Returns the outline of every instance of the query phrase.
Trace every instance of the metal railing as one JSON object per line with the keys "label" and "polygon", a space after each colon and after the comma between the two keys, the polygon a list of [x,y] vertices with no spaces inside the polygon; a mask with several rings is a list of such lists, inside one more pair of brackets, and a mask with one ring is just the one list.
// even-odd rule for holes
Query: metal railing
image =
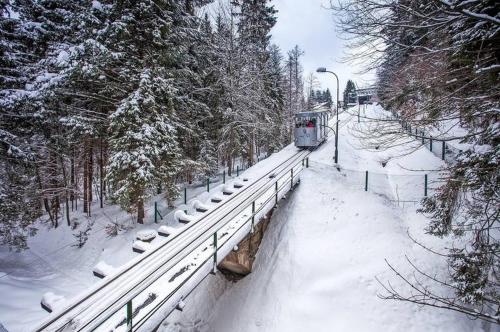
{"label": "metal railing", "polygon": [[[71,325],[73,330],[95,330],[125,306],[129,315],[127,322],[131,331],[134,327],[132,320],[132,301],[160,278],[164,276],[209,239],[218,239],[217,233],[241,212],[250,206],[255,206],[255,202],[273,188],[279,193],[272,196],[276,201],[280,191],[285,188],[283,184],[278,185],[279,181],[285,178],[288,186],[288,180],[291,188],[301,169],[305,159],[310,152],[301,151],[287,159],[255,181],[249,184],[233,194],[225,203],[217,206],[195,221],[182,231],[174,235],[166,242],[125,265],[117,274],[104,279],[102,283],[75,299],[71,305],[48,318],[36,331],[59,330]],[[174,298],[175,291],[188,283],[188,278],[165,298],[160,301],[161,305],[155,304],[155,308],[160,308],[165,303]],[[218,246],[214,242],[213,247],[214,253],[212,258],[217,262],[217,252],[221,252],[219,248],[227,243],[232,236]],[[252,213],[252,220],[255,220],[255,215],[263,210],[262,205]],[[136,324],[137,329],[146,321],[141,318]],[[205,264],[201,264],[194,272],[199,272]],[[268,178],[271,173],[275,175],[272,179]],[[243,224],[248,225],[248,221]]]}

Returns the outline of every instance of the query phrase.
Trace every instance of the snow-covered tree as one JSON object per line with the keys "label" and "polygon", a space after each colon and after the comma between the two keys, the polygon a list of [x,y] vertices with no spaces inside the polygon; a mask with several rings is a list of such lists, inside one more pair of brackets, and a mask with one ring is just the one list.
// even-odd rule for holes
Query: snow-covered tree
{"label": "snow-covered tree", "polygon": [[356,88],[355,83],[351,80],[349,79],[346,84],[346,86],[343,93],[343,107],[346,108],[348,103],[355,103],[356,101]]}
{"label": "snow-covered tree", "polygon": [[122,101],[115,112],[110,115],[110,144],[111,154],[108,177],[114,187],[114,196],[121,206],[131,211],[137,211],[137,221],[142,224],[144,217],[144,203],[149,195],[148,189],[153,188],[159,179],[163,180],[167,185],[169,197],[176,196],[176,191],[173,181],[179,169],[180,154],[176,138],[176,132],[172,122],[173,108],[168,96],[173,94],[171,83],[166,80],[154,70],[145,69],[141,75],[138,88]]}
{"label": "snow-covered tree", "polygon": [[[126,209],[137,212],[139,222],[143,221],[145,200],[160,187],[164,190],[170,206],[177,194],[178,181],[216,174],[221,163],[233,169],[236,158],[252,163],[259,150],[275,151],[285,144],[283,124],[291,119],[284,114],[284,83],[282,57],[278,49],[269,45],[270,31],[276,20],[275,11],[268,1],[236,1],[218,10],[218,19],[212,23],[208,17],[196,17],[198,10],[212,0],[71,1],[55,0],[10,0],[1,3],[0,107],[0,162],[5,173],[1,194],[11,199],[0,202],[0,211],[5,211],[3,222],[17,237],[2,231],[0,237],[24,240],[31,223],[44,212],[56,228],[63,214],[71,224],[71,211],[82,210],[88,217],[97,196],[102,208],[105,199],[112,197]],[[30,213],[11,214],[23,201]],[[19,174],[11,174],[15,168]]]}
{"label": "snow-covered tree", "polygon": [[[451,1],[429,2],[401,0],[389,2],[351,0],[332,7],[338,11],[338,24],[350,40],[357,59],[367,59],[368,69],[377,69],[379,98],[382,104],[408,126],[436,130],[441,133],[436,139],[456,140],[468,146],[457,153],[456,162],[445,167],[448,175],[444,184],[435,195],[424,200],[422,211],[430,217],[428,232],[440,237],[454,235],[461,238],[448,253],[450,276],[449,280],[438,280],[425,274],[427,281],[450,287],[455,293],[455,297],[445,297],[435,294],[424,283],[412,284],[414,293],[403,295],[401,290],[388,289],[390,298],[446,308],[464,313],[472,317],[499,324],[500,290],[498,280],[500,261],[500,238],[497,231],[499,226],[498,170],[499,140],[498,110],[500,106],[499,57],[500,46],[498,33],[500,25],[500,6],[498,1]],[[378,125],[376,135],[367,132],[365,137],[380,137],[383,144],[377,143],[380,149],[394,143],[386,138],[395,133],[393,124],[386,120],[384,125]],[[453,134],[455,126],[464,129]]]}

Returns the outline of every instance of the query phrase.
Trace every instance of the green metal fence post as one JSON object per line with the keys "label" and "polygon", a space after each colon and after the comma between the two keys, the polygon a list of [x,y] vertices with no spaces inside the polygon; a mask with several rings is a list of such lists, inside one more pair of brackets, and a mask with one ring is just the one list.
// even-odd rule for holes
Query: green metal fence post
{"label": "green metal fence post", "polygon": [[239,175],[239,164],[237,167],[237,178]]}
{"label": "green metal fence post", "polygon": [[365,182],[365,191],[367,191],[368,187],[368,171],[366,171]]}
{"label": "green metal fence post", "polygon": [[187,204],[187,187],[184,187],[184,204]]}
{"label": "green metal fence post", "polygon": [[207,178],[207,192],[209,192],[210,188],[209,178]]}
{"label": "green metal fence post", "polygon": [[157,207],[157,203],[155,200],[154,205],[154,223],[157,223],[157,218],[158,212],[156,211],[158,211]]}
{"label": "green metal fence post", "polygon": [[433,143],[432,136],[430,136],[430,150],[432,153],[433,149]]}
{"label": "green metal fence post", "polygon": [[217,245],[218,247],[217,240],[217,232],[215,232],[213,236],[214,255],[214,261],[213,259],[214,264],[213,269],[213,274],[217,273],[216,272],[217,266]]}
{"label": "green metal fence post", "polygon": [[428,175],[426,174],[425,173],[424,180],[424,196],[427,197],[428,180]]}
{"label": "green metal fence post", "polygon": [[445,160],[445,152],[446,146],[445,141],[442,141],[442,160]]}
{"label": "green metal fence post", "polygon": [[223,184],[225,184],[226,173],[224,169],[223,174]]}
{"label": "green metal fence post", "polygon": [[254,233],[254,229],[255,215],[255,201],[253,201],[252,204],[252,214],[251,227],[251,231],[252,235]]}
{"label": "green metal fence post", "polygon": [[162,221],[163,219],[163,218],[157,206],[157,202],[155,200],[154,209],[154,222],[157,223],[158,221],[158,215]]}
{"label": "green metal fence post", "polygon": [[127,331],[132,331],[132,318],[133,314],[132,305],[132,300],[131,300],[127,302],[127,307],[126,311],[127,311],[126,319],[127,327]]}
{"label": "green metal fence post", "polygon": [[306,161],[306,168],[310,167],[309,166],[309,160],[307,156]]}

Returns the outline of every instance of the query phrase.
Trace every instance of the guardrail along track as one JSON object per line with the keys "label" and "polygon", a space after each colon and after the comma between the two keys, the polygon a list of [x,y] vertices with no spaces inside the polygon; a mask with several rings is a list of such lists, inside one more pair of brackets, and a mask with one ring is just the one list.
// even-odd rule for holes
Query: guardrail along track
{"label": "guardrail along track", "polygon": [[[59,331],[68,328],[75,331],[82,331],[93,330],[97,328],[135,297],[143,292],[156,281],[163,276],[195,250],[201,246],[242,211],[272,188],[308,156],[309,151],[301,151],[288,158],[259,178],[233,193],[230,197],[203,215],[197,220],[190,223],[181,231],[169,237],[166,242],[151,249],[122,267],[115,275],[108,277],[88,291],[73,299],[72,303],[65,308],[52,314],[36,331]],[[275,176],[270,178],[271,173]]]}

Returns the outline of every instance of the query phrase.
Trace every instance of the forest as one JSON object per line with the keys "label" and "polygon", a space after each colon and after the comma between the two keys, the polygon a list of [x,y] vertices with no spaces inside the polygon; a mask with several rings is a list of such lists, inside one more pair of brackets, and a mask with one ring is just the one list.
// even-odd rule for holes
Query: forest
{"label": "forest", "polygon": [[180,183],[211,175],[224,168],[231,174],[236,159],[252,165],[260,154],[271,154],[291,141],[292,115],[306,107],[300,58],[303,53],[298,46],[285,53],[270,42],[270,31],[276,22],[276,11],[267,0],[248,1],[235,0],[223,5],[204,0],[160,0],[122,1],[9,0],[0,2],[0,48],[0,242],[15,248],[26,248],[26,238],[35,232],[33,221],[45,214],[54,228],[63,223],[71,224],[71,216],[76,210],[91,216],[91,201],[97,198],[102,206],[109,201],[136,215],[137,222],[144,222],[144,202],[154,193],[164,193],[168,203],[177,197]]}

